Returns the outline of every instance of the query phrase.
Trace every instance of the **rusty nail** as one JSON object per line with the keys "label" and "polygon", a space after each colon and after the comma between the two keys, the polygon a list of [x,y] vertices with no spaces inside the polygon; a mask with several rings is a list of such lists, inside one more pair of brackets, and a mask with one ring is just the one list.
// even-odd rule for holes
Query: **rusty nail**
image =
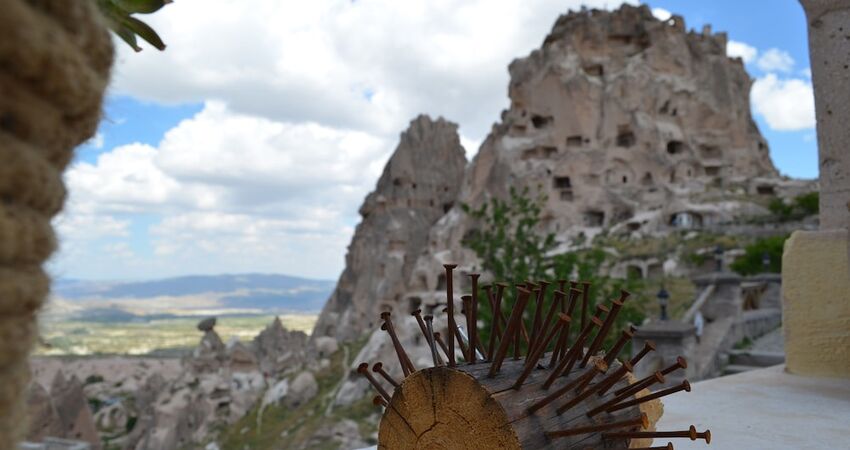
{"label": "rusty nail", "polygon": [[489,373],[490,378],[494,376],[498,373],[507,352],[508,346],[513,335],[518,335],[519,324],[522,320],[522,315],[531,293],[527,290],[520,288],[518,291],[518,297],[511,314],[505,331],[502,337],[497,351],[492,361]]}
{"label": "rusty nail", "polygon": [[533,413],[548,404],[560,397],[571,389],[580,384],[587,378],[595,376],[595,368],[584,373],[575,379],[569,382],[549,395],[533,404],[527,409],[528,413]]}
{"label": "rusty nail", "polygon": [[573,428],[573,429],[549,432],[545,432],[546,437],[550,439],[577,435],[594,433],[613,429],[622,428],[640,427],[642,430],[649,426],[647,414],[641,413],[639,417],[621,421],[582,427]]}
{"label": "rusty nail", "polygon": [[582,295],[582,308],[581,312],[582,316],[581,325],[583,329],[585,325],[587,318],[587,311],[589,299],[589,290],[592,283],[585,281],[581,282],[583,288]]}
{"label": "rusty nail", "polygon": [[448,337],[448,365],[453,368],[456,364],[454,352],[454,336],[451,335],[456,332],[456,325],[454,315],[453,280],[452,270],[458,266],[455,264],[444,264],[446,275],[447,308],[448,320],[448,326],[451,334]]}
{"label": "rusty nail", "polygon": [[701,433],[697,432],[695,426],[691,425],[687,431],[671,431],[640,432],[642,431],[630,432],[602,433],[602,439],[617,439],[626,438],[630,439],[653,438],[690,438],[692,441],[698,439],[704,439],[707,444],[710,443],[711,437],[709,429]]}
{"label": "rusty nail", "polygon": [[401,385],[397,382],[384,370],[381,362],[377,362],[372,366],[372,371],[378,373],[391,384],[397,388]]}
{"label": "rusty nail", "polygon": [[587,412],[587,416],[591,417],[615,405],[624,399],[655,383],[664,383],[665,377],[658,372],[657,372],[641,381],[636,382],[614,393],[614,397],[610,400]]}
{"label": "rusty nail", "polygon": [[601,326],[602,322],[597,318],[593,317],[588,325],[583,330],[559,364],[553,371],[542,386],[542,389],[548,389],[551,385],[562,373],[568,375],[577,359],[583,345],[587,337],[592,330],[594,326]]}
{"label": "rusty nail", "polygon": [[379,393],[382,396],[389,402],[391,398],[387,392],[380,384],[371,374],[369,371],[369,364],[364,362],[359,365],[357,371],[359,373],[366,377],[370,383]]}
{"label": "rusty nail", "polygon": [[443,341],[441,337],[441,333],[437,332],[434,332],[434,337],[435,341],[440,347],[446,355],[446,356],[448,360],[448,348],[444,341]]}
{"label": "rusty nail", "polygon": [[601,397],[623,377],[627,372],[631,373],[633,370],[633,366],[628,362],[623,362],[621,366],[613,373],[600,382],[601,386],[597,394]]}
{"label": "rusty nail", "polygon": [[426,324],[426,337],[429,342],[429,345],[431,350],[433,362],[435,366],[443,366],[443,361],[436,349],[435,336],[433,329],[433,315],[426,315],[424,319]]}
{"label": "rusty nail", "polygon": [[520,389],[524,382],[534,369],[548,344],[559,330],[570,321],[570,317],[564,314],[560,314],[559,321],[555,328],[552,329],[548,335],[532,354],[528,357],[523,371],[517,379],[512,389]]}
{"label": "rusty nail", "polygon": [[373,398],[373,405],[386,407],[388,404],[386,400],[380,395],[378,395]]}
{"label": "rusty nail", "polygon": [[691,388],[688,381],[684,380],[681,384],[673,387],[661,390],[634,400],[629,401],[611,406],[606,411],[610,413],[611,412],[633,406],[652,400],[682,391],[690,392]]}
{"label": "rusty nail", "polygon": [[600,384],[598,383],[588,388],[589,383],[594,379],[596,375],[607,372],[608,366],[602,359],[594,359],[593,366],[590,370],[591,374],[588,378],[578,385],[579,392],[578,395],[557,409],[556,412],[559,415],[583,401],[599,389]]}
{"label": "rusty nail", "polygon": [[676,361],[677,362],[666,368],[661,371],[662,375],[667,375],[672,372],[679,369],[687,369],[687,362],[682,356],[678,356]]}
{"label": "rusty nail", "polygon": [[388,312],[381,313],[381,318],[385,321],[381,328],[386,331],[387,331],[391,338],[392,343],[395,349],[403,370],[404,376],[406,377],[411,373],[415,371],[415,368],[407,355],[396,334],[390,317],[392,315]]}
{"label": "rusty nail", "polygon": [[468,327],[468,331],[470,343],[470,348],[474,350],[471,351],[472,363],[476,362],[477,357],[475,349],[479,349],[479,344],[477,324],[478,316],[478,280],[481,274],[470,274],[472,294],[471,297],[471,307],[470,309],[471,319]]}
{"label": "rusty nail", "polygon": [[655,351],[656,347],[653,341],[646,341],[643,349],[634,357],[629,361],[632,366],[634,366],[647,354],[652,351]]}
{"label": "rusty nail", "polygon": [[607,363],[610,364],[615,360],[622,349],[632,338],[635,331],[635,327],[629,325],[629,328],[622,331],[621,336],[604,358]]}

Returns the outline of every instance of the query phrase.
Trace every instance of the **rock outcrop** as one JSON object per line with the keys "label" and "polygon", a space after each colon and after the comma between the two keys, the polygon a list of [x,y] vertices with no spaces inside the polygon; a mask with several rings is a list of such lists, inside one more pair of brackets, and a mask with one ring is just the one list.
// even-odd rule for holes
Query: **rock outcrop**
{"label": "rock outcrop", "polygon": [[255,337],[252,343],[253,350],[259,363],[260,370],[265,376],[280,377],[298,368],[305,362],[307,335],[300,331],[288,331],[277,316],[273,322],[262,331],[259,335]]}
{"label": "rock outcrop", "polygon": [[100,437],[96,428],[91,410],[84,392],[83,385],[75,375],[67,378],[60,370],[56,375],[50,387],[50,396],[56,411],[59,421],[59,425],[63,431],[61,437],[85,441],[91,444],[93,448],[97,449],[101,447]]}
{"label": "rock outcrop", "polygon": [[[538,189],[547,195],[540,231],[554,233],[565,246],[579,236],[590,238],[604,229],[641,236],[681,228],[711,227],[741,216],[767,212],[752,202],[730,200],[731,196],[771,194],[793,187],[780,178],[769,157],[767,144],[751,117],[749,99],[750,80],[740,59],[726,57],[726,34],[686,31],[683,18],[677,15],[664,22],[654,17],[648,7],[625,5],[614,11],[584,10],[560,16],[539,50],[510,64],[509,107],[501,115],[466,172],[453,206],[430,228],[415,263],[411,264],[411,251],[405,252],[405,262],[380,269],[380,262],[393,261],[394,253],[377,243],[361,249],[378,228],[367,213],[354,238],[340,286],[327,305],[315,333],[336,334],[343,340],[375,330],[379,310],[392,308],[404,314],[421,305],[423,310],[445,302],[442,263],[460,263],[456,292],[468,289],[466,273],[475,267],[476,256],[460,244],[464,236],[477,226],[457,205],[464,203],[474,207],[494,197],[506,198],[511,187]],[[387,187],[385,176],[367,200],[367,206]],[[662,271],[661,261],[650,269]],[[407,231],[421,237],[421,229]],[[405,215],[406,207],[394,214]],[[394,238],[381,236],[384,243]]]}
{"label": "rock outcrop", "polygon": [[399,304],[416,258],[426,245],[428,232],[435,222],[453,207],[467,162],[457,131],[457,125],[442,119],[433,120],[426,116],[419,116],[411,122],[409,128],[401,134],[400,143],[386,165],[374,191],[368,195],[360,209],[362,220],[357,227],[346,257],[346,267],[338,282],[336,289],[326,304],[315,327],[313,336],[329,336],[344,340],[355,338],[374,328],[381,311]]}

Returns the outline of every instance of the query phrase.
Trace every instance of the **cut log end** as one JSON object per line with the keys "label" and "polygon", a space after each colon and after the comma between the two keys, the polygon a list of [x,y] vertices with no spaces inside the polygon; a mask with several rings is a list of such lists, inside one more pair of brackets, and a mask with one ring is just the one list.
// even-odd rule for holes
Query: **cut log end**
{"label": "cut log end", "polygon": [[434,367],[418,371],[405,379],[400,389],[396,389],[381,421],[379,435],[379,447],[389,449],[419,448],[426,449],[474,449],[487,448],[520,449],[520,443],[516,433],[509,423],[508,416],[498,401],[472,376],[460,370],[446,367]]}

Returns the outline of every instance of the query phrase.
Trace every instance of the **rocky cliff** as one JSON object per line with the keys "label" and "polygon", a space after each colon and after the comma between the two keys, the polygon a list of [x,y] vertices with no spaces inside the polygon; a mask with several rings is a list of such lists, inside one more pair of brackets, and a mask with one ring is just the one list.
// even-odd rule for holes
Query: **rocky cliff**
{"label": "rocky cliff", "polygon": [[411,122],[409,128],[401,134],[400,142],[384,169],[374,191],[368,195],[360,209],[362,220],[356,229],[346,257],[346,267],[322,312],[315,328],[314,336],[332,336],[347,340],[360,336],[364,331],[373,329],[382,309],[396,305],[400,302],[416,258],[426,245],[427,233],[437,220],[453,207],[467,162],[457,132],[457,125],[442,119],[433,120],[426,116],[419,116]]}
{"label": "rocky cliff", "polygon": [[[648,7],[624,6],[614,11],[584,10],[560,16],[540,48],[510,64],[509,108],[503,112],[468,169],[455,199],[450,176],[442,179],[447,186],[440,203],[477,205],[491,197],[505,197],[510,186],[539,188],[549,196],[543,212],[543,231],[556,233],[560,241],[567,243],[577,236],[591,237],[604,229],[636,234],[662,233],[679,226],[708,227],[726,222],[739,215],[765,210],[753,203],[729,201],[731,195],[772,193],[783,185],[770,159],[767,145],[750,114],[749,93],[751,82],[740,59],[726,57],[726,34],[688,31],[680,15],[663,22],[654,17]],[[431,210],[432,214],[412,228],[404,226],[404,263],[390,270],[380,264],[393,258],[391,236],[365,250],[367,236],[381,235],[390,220],[369,217],[377,198],[386,196],[394,170],[392,160],[376,191],[366,201],[364,218],[352,243],[345,273],[316,330],[320,334],[333,334],[334,327],[341,327],[337,335],[344,339],[372,330],[380,302],[405,310],[445,302],[440,264],[459,261],[461,282],[476,258],[459,243],[473,224],[458,207]],[[432,177],[433,169],[418,166],[408,177]],[[411,150],[443,145],[419,141],[415,148],[403,142],[399,149]],[[396,202],[393,217],[408,215],[405,203]],[[414,244],[426,244],[413,264]],[[440,218],[432,227],[425,223]]]}

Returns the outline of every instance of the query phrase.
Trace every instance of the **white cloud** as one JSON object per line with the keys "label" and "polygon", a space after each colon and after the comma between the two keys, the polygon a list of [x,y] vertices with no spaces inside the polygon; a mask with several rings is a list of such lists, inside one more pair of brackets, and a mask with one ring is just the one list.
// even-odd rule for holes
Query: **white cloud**
{"label": "white cloud", "polygon": [[[170,130],[157,147],[139,144],[124,145],[100,155],[94,163],[76,162],[65,175],[70,194],[67,211],[57,220],[62,239],[71,243],[63,251],[80,257],[87,240],[128,235],[128,221],[114,218],[118,216],[153,215],[157,217],[144,239],[149,239],[154,255],[143,270],[176,271],[187,268],[210,271],[278,271],[313,276],[334,276],[341,267],[346,245],[358,216],[356,212],[366,193],[371,190],[394,145],[362,132],[338,130],[312,123],[290,124],[233,112],[219,102],[209,102],[201,112]],[[102,249],[101,259],[111,256],[126,259],[132,255],[126,247],[110,242],[105,246],[90,245],[89,250]]]}
{"label": "white cloud", "polygon": [[[538,47],[560,13],[586,5],[590,7],[616,7],[622,2],[606,0],[483,0],[455,2],[373,0],[367,1],[334,0],[307,2],[286,2],[278,0],[255,0],[248,9],[242,3],[223,0],[183,0],[168,6],[149,20],[169,45],[164,53],[149,49],[137,54],[119,44],[120,53],[115,75],[114,92],[165,102],[224,100],[232,110],[283,122],[316,122],[329,127],[353,129],[392,137],[420,112],[460,122],[463,132],[475,140],[482,140],[494,118],[507,103],[508,63]],[[165,80],[157,74],[175,74]]]}
{"label": "white cloud", "polygon": [[795,62],[788,52],[774,48],[771,48],[764,52],[759,58],[756,63],[758,68],[766,72],[790,72],[793,68]]}
{"label": "white cloud", "polygon": [[726,53],[730,57],[740,57],[744,63],[748,63],[754,60],[758,53],[756,48],[745,43],[732,40],[727,41]]}
{"label": "white cloud", "polygon": [[666,21],[672,17],[672,13],[669,11],[665,9],[661,8],[652,8],[652,14],[658,19],[662,21]]}
{"label": "white cloud", "polygon": [[815,110],[813,90],[810,80],[796,79],[780,79],[774,74],[770,74],[756,80],[752,87],[751,94],[751,101],[757,114],[761,115],[772,129],[783,131],[794,131],[813,128],[815,124]]}
{"label": "white cloud", "polygon": [[96,149],[102,149],[104,145],[104,136],[101,132],[97,132],[94,136],[87,141],[84,145],[89,145]]}
{"label": "white cloud", "polygon": [[[164,53],[148,48],[136,55],[120,42],[111,93],[164,103],[204,102],[203,112],[171,129],[158,145],[129,144],[101,154],[95,162],[77,163],[67,172],[70,199],[62,232],[69,248],[83,248],[85,242],[72,237],[84,227],[82,220],[112,220],[124,224],[124,240],[143,239],[151,252],[138,252],[128,260],[132,246],[88,247],[89,258],[81,251],[61,264],[75,269],[93,261],[87,270],[90,276],[137,277],[180,273],[263,270],[332,278],[338,274],[364,195],[371,190],[407,121],[422,113],[459,122],[462,141],[471,156],[507,103],[508,63],[538,47],[559,15],[581,7],[616,8],[621,0],[476,0],[467,2],[368,0],[330,0],[310,2],[255,0],[250,6],[227,0],[181,0],[146,18],[169,45]],[[132,272],[121,268],[122,264],[132,265]],[[141,227],[137,217],[147,218]]]}

